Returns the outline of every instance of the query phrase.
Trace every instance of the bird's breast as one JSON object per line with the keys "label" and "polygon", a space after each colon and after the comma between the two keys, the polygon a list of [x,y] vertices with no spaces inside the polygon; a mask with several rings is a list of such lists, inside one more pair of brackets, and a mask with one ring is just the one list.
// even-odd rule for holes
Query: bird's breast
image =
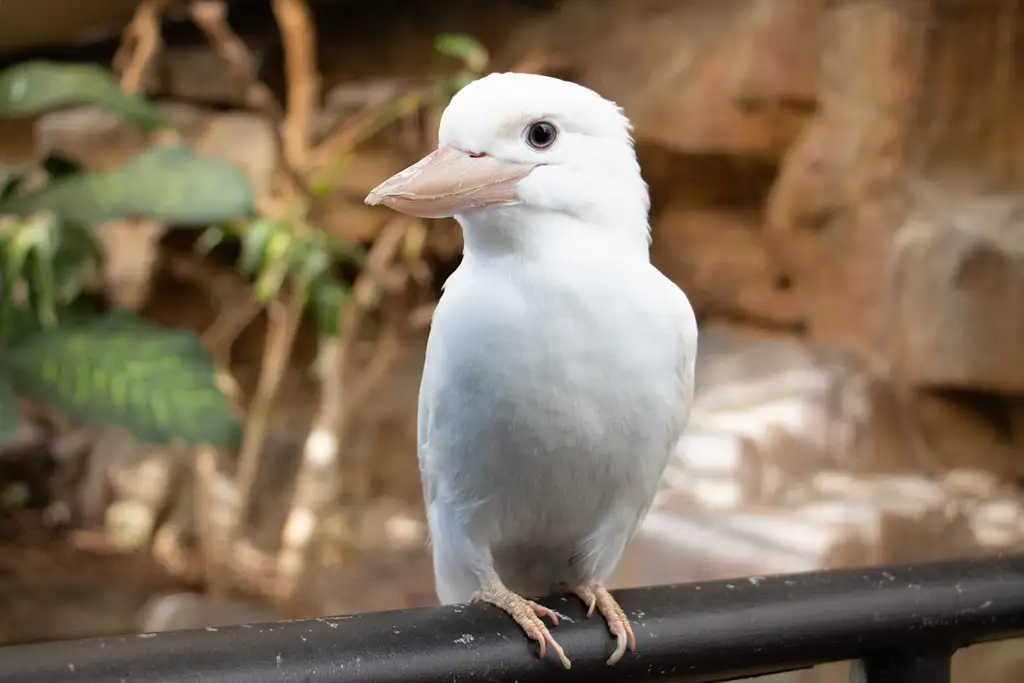
{"label": "bird's breast", "polygon": [[[441,476],[454,503],[480,504],[493,512],[509,543],[536,541],[536,534],[560,530],[569,536],[590,532],[595,521],[618,500],[635,498],[637,507],[644,504],[656,485],[669,449],[673,415],[676,411],[678,344],[655,299],[613,282],[522,273],[522,278],[477,274],[448,286],[434,320],[427,360],[430,383],[430,441],[441,449]],[[565,520],[578,520],[581,528],[569,528]]]}

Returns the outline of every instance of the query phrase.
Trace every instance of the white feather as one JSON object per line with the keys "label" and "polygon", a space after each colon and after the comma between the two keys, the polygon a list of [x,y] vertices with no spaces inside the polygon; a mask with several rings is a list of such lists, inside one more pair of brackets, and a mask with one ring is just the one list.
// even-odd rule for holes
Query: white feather
{"label": "white feather", "polygon": [[[636,160],[628,121],[617,106],[584,87],[555,79],[525,74],[493,74],[464,88],[452,101],[441,120],[440,142],[503,159],[543,164],[518,184],[520,203],[457,217],[465,237],[464,260],[448,281],[434,316],[420,392],[419,451],[439,599],[445,603],[467,601],[495,572],[510,589],[526,596],[544,595],[557,585],[607,580],[651,503],[668,458],[689,417],[698,329],[687,296],[649,263],[648,193]],[[551,120],[560,130],[554,145],[543,151],[531,149],[522,135],[531,120]]]}

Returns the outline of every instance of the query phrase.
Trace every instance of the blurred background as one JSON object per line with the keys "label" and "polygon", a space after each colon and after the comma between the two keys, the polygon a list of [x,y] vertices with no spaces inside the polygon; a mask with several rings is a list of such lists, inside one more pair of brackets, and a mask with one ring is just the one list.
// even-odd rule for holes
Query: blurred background
{"label": "blurred background", "polygon": [[[688,435],[671,462],[656,505],[619,568],[617,587],[1024,551],[1024,384],[1024,13],[1016,0],[391,0],[4,0],[0,5],[0,465],[0,644],[421,606],[435,603],[416,462],[415,404],[429,318],[443,282],[460,261],[461,235],[451,221],[419,221],[361,204],[367,191],[435,146],[438,116],[457,88],[491,70],[532,71],[575,80],[620,103],[634,122],[640,160],[652,193],[653,261],[688,293],[702,324],[695,404]],[[1024,681],[1024,643],[972,647],[955,658],[955,681],[989,683]],[[774,677],[780,683],[848,681],[843,664]]]}

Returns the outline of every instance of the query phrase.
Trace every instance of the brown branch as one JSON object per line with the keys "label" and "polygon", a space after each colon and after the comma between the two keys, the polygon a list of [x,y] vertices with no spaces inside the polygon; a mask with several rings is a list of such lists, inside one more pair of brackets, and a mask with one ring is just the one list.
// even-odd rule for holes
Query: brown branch
{"label": "brown branch", "polygon": [[234,271],[218,268],[195,256],[177,254],[165,258],[162,265],[167,272],[184,281],[192,283],[207,293],[218,315],[202,334],[202,344],[220,365],[227,367],[230,361],[230,350],[237,338],[259,313],[262,309],[261,304],[253,299],[250,288]]}
{"label": "brown branch", "polygon": [[201,340],[204,346],[213,356],[214,360],[225,367],[229,366],[231,356],[230,352],[234,343],[241,334],[257,316],[262,309],[261,305],[249,296],[235,300],[222,307],[214,321],[203,333]]}
{"label": "brown branch", "polygon": [[160,16],[168,0],[142,0],[133,17],[124,30],[122,36],[122,41],[113,59],[113,67],[121,73],[121,88],[127,92],[132,93],[140,91],[149,67],[161,48],[162,42],[160,31]]}
{"label": "brown branch", "polygon": [[270,320],[258,383],[247,413],[239,459],[236,481],[239,499],[231,537],[232,542],[240,540],[245,530],[253,490],[259,468],[270,411],[287,368],[296,335],[301,321],[303,300],[301,296],[293,294],[272,302],[268,309]]}
{"label": "brown branch", "polygon": [[316,63],[316,33],[310,11],[305,0],[272,0],[272,7],[282,38],[287,78],[287,111],[283,133],[286,159],[295,168],[305,168],[310,150],[314,116],[319,103],[320,79]]}
{"label": "brown branch", "polygon": [[280,551],[277,558],[274,595],[279,602],[286,603],[293,597],[300,580],[305,573],[307,553],[324,508],[336,498],[339,486],[340,425],[339,416],[343,401],[343,382],[333,376],[341,363],[340,356],[345,353],[340,339],[336,338],[326,341],[321,354],[320,379],[321,391],[320,406],[304,445],[301,464],[297,474],[289,513],[282,531]]}
{"label": "brown branch", "polygon": [[337,158],[342,157],[388,124],[393,120],[389,114],[392,107],[397,107],[398,111],[395,115],[400,118],[417,111],[421,106],[422,94],[416,90],[398,97],[392,97],[380,102],[374,102],[363,107],[343,124],[329,134],[310,152],[307,169],[311,171],[327,168],[337,163]]}
{"label": "brown branch", "polygon": [[[296,197],[309,197],[311,193],[308,182],[293,163],[285,142],[283,130],[286,124],[286,115],[280,103],[268,87],[258,79],[256,61],[251,52],[227,22],[227,9],[223,0],[196,0],[191,6],[191,18],[204,34],[214,51],[238,72],[247,84],[246,98],[249,106],[261,113],[271,121],[278,163],[278,169],[286,178],[290,186],[286,193],[285,205]],[[282,213],[278,201],[266,213]]]}
{"label": "brown branch", "polygon": [[348,393],[347,409],[342,416],[347,421],[351,421],[355,409],[365,404],[387,378],[390,370],[395,364],[400,355],[406,327],[404,318],[392,314],[377,339],[372,356],[360,374],[351,383]]}
{"label": "brown branch", "polygon": [[386,377],[401,349],[401,326],[393,324],[385,328],[378,341],[374,356],[359,377],[353,381],[351,390],[347,389],[348,365],[369,304],[378,296],[379,284],[372,271],[384,269],[398,256],[403,237],[414,222],[397,218],[387,225],[367,255],[367,266],[360,274],[354,286],[355,292],[363,292],[362,298],[356,293],[342,306],[339,336],[325,342],[320,369],[321,393],[320,405],[305,444],[288,517],[282,532],[275,597],[284,603],[292,597],[305,571],[309,547],[325,507],[337,499],[342,488],[340,459],[354,406],[364,400]]}
{"label": "brown branch", "polygon": [[[278,156],[278,170],[287,182],[283,187],[276,182],[272,197],[265,198],[263,209],[266,214],[287,215],[293,212],[296,201],[308,200],[311,195],[306,178],[297,170],[304,165],[310,139],[312,118],[317,103],[318,79],[315,62],[315,33],[305,0],[274,0],[274,11],[282,35],[288,71],[288,112],[282,112],[280,104],[266,85],[259,81],[254,57],[228,23],[225,3],[220,0],[199,0],[191,6],[191,18],[204,33],[216,53],[236,68],[247,83],[249,104],[271,119]],[[266,337],[259,381],[246,421],[236,482],[240,499],[231,540],[238,541],[244,534],[253,487],[259,468],[269,413],[287,367],[302,316],[306,292],[295,292],[291,296],[280,298],[270,305],[271,318]],[[295,229],[305,229],[299,221]]]}

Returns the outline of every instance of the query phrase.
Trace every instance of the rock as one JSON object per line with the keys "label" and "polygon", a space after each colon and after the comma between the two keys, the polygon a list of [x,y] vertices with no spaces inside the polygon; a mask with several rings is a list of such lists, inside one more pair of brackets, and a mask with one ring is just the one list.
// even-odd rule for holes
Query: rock
{"label": "rock", "polygon": [[[1024,197],[1013,195],[983,195],[955,203],[942,201],[925,215],[912,216],[898,231],[894,240],[891,280],[892,319],[889,327],[892,370],[915,385],[1024,393],[1024,204]],[[945,193],[945,186],[930,187],[930,193]]]}
{"label": "rock", "polygon": [[978,556],[1024,550],[1024,496],[1001,488],[993,499],[980,499],[940,480],[918,475],[866,474],[824,470],[808,481],[793,483],[784,501],[716,509],[681,496],[657,503],[626,552],[613,581],[616,586],[640,586],[776,573]]}
{"label": "rock", "polygon": [[891,387],[851,355],[785,338],[766,338],[719,326],[704,326],[697,361],[695,397],[688,430],[701,430],[747,440],[756,452],[763,477],[761,501],[773,500],[781,489],[822,469],[874,468],[899,469],[908,449]]}
{"label": "rock", "polygon": [[893,236],[905,214],[901,169],[910,95],[928,78],[917,73],[915,57],[921,40],[920,19],[913,15],[917,3],[882,3],[859,1],[827,4],[819,35],[823,48],[819,63],[818,109],[786,153],[764,210],[771,249],[781,258],[805,313],[808,335],[818,343],[843,347],[881,367],[884,357],[881,346],[886,332],[887,265]]}
{"label": "rock", "polygon": [[732,79],[726,83],[728,91],[740,105],[749,110],[759,110],[773,107],[783,109],[787,104],[797,110],[802,108],[813,109],[817,99],[817,66],[815,62],[819,49],[816,38],[820,31],[823,12],[826,4],[823,0],[779,0],[770,4],[753,0],[747,4],[734,32],[734,58],[739,68],[731,73]]}
{"label": "rock", "polygon": [[[1022,309],[1019,241],[1005,235],[1012,219],[983,204],[1003,201],[988,196],[995,189],[1020,188],[1024,173],[1021,157],[1011,152],[1020,136],[1020,103],[1015,96],[991,97],[988,92],[1019,93],[1021,55],[1000,48],[999,37],[1011,21],[1018,31],[1023,18],[992,12],[951,12],[941,3],[853,1],[827,4],[822,23],[822,49],[816,113],[787,151],[766,209],[774,251],[782,256],[805,308],[808,334],[815,342],[843,346],[883,368],[892,363],[908,380],[937,385],[1004,390],[1020,386],[1022,321],[998,311]],[[953,172],[984,188],[948,199],[952,189],[945,178]],[[984,62],[1006,77],[998,86],[973,76],[972,66]],[[999,239],[980,224],[1007,222]],[[934,187],[923,198],[914,186],[923,179]],[[966,44],[977,45],[981,52],[964,50]],[[955,218],[936,218],[950,211]]]}
{"label": "rock", "polygon": [[802,311],[790,291],[788,281],[768,251],[764,242],[760,212],[755,209],[732,209],[693,207],[688,202],[672,201],[652,219],[652,262],[684,290],[699,317],[709,316],[730,319],[739,319],[778,329],[794,329],[800,324]]}
{"label": "rock", "polygon": [[[852,355],[785,339],[768,339],[708,325],[703,329],[696,370],[697,384],[688,430],[670,461],[654,506],[616,574],[616,585],[642,585],[928,559],[1012,550],[1024,546],[1024,497],[1008,486],[1003,473],[963,468],[967,458],[947,465],[933,461],[927,449],[920,450],[909,411],[888,381],[873,375]],[[985,443],[979,436],[966,435],[964,444]]]}
{"label": "rock", "polygon": [[542,70],[546,61],[557,65],[557,69],[619,102],[630,114],[639,140],[655,143],[676,151],[697,154],[736,154],[777,158],[794,139],[814,103],[814,65],[818,46],[817,23],[824,3],[818,0],[784,0],[765,3],[758,0],[670,3],[654,0],[602,4],[599,12],[588,0],[564,2],[554,16],[526,26],[513,54],[504,58],[511,65],[537,54]]}
{"label": "rock", "polygon": [[192,140],[197,151],[229,163],[245,172],[253,186],[257,199],[269,195],[272,176],[277,167],[278,155],[273,135],[272,124],[260,115],[247,112],[228,112],[209,116],[201,133]]}
{"label": "rock", "polygon": [[[152,71],[152,86],[146,89],[150,92],[156,92],[165,97],[208,105],[225,105],[244,108],[249,106],[248,89],[248,74],[243,74],[210,49],[208,45],[170,46],[158,53]],[[261,50],[255,50],[256,68],[260,66]]]}
{"label": "rock", "polygon": [[1024,424],[1014,424],[1014,413],[1024,409],[1024,398],[1011,398],[974,392],[922,389],[915,392],[912,401],[914,426],[919,430],[922,446],[927,449],[928,462],[945,470],[972,468],[982,470],[1004,481],[1011,482],[1024,474]]}

